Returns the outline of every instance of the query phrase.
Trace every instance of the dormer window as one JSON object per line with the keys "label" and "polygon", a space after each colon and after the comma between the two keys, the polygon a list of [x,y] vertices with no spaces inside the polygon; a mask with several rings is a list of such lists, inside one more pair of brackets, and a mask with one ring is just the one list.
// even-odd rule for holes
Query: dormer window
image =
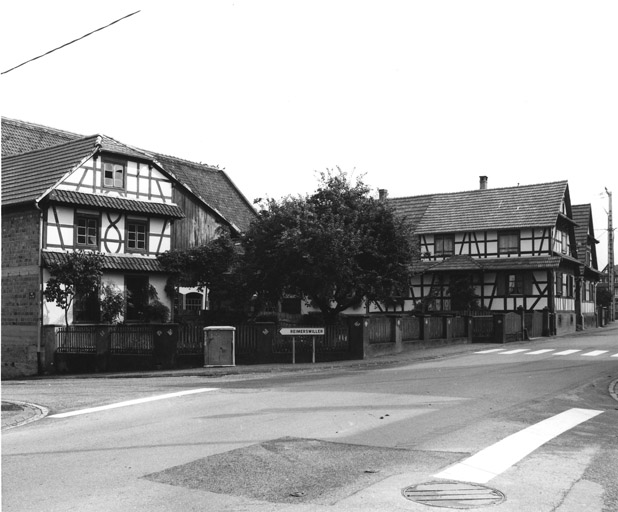
{"label": "dormer window", "polygon": [[103,160],[102,164],[103,166],[103,188],[123,189],[125,188],[126,174],[126,162],[115,160]]}
{"label": "dormer window", "polygon": [[505,231],[498,234],[498,251],[500,255],[505,254],[518,254],[520,250],[520,236],[519,231]]}
{"label": "dormer window", "polygon": [[444,235],[435,235],[434,246],[434,252],[435,256],[452,256],[454,253],[454,235],[450,234],[446,234]]}

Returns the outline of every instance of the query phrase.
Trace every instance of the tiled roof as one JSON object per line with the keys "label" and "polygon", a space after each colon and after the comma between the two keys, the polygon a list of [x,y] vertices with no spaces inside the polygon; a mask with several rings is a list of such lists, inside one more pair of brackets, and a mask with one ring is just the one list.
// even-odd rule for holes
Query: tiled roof
{"label": "tiled roof", "polygon": [[153,202],[140,201],[99,194],[94,194],[55,189],[48,196],[49,200],[61,203],[94,207],[94,208],[145,214],[165,217],[182,218],[185,216],[182,210],[178,206],[169,204]]}
{"label": "tiled roof", "polygon": [[34,201],[54,185],[68,172],[97,151],[97,136],[91,136],[64,143],[51,147],[17,155],[2,158],[2,205],[8,205]]}
{"label": "tiled roof", "polygon": [[474,271],[484,269],[480,259],[474,259],[467,255],[456,255],[434,264],[431,268],[432,271],[450,271],[454,270],[459,271]]}
{"label": "tiled roof", "polygon": [[248,201],[233,183],[224,171],[200,164],[161,154],[156,154],[155,157],[163,169],[173,174],[179,181],[185,185],[199,198],[207,205],[221,215],[238,230],[246,231],[251,223],[256,217],[256,212]]}
{"label": "tiled roof", "polygon": [[585,204],[581,205],[573,205],[572,208],[573,219],[576,224],[575,229],[575,234],[578,247],[581,243],[585,246],[588,240],[588,231],[590,227],[591,242],[598,243],[594,236],[593,218],[590,204]]}
{"label": "tiled roof", "polygon": [[[153,273],[154,272],[165,273],[164,269],[157,259],[138,256],[120,256],[104,255],[103,262],[103,270],[110,271],[129,271]],[[42,251],[43,266],[47,266],[51,263],[63,263],[67,258],[67,253],[47,251]]]}
{"label": "tiled roof", "polygon": [[83,138],[83,136],[74,133],[32,123],[28,123],[18,120],[2,117],[2,156],[14,155],[58,145],[73,140]]}
{"label": "tiled roof", "polygon": [[[166,155],[158,154],[125,145],[107,136],[100,136],[101,147],[102,151],[108,151],[143,160],[156,160],[162,168],[188,188],[200,200],[238,230],[245,231],[256,216],[255,210],[251,204],[239,190],[224,171],[207,166]],[[2,130],[3,156],[43,149],[84,138],[84,136],[44,126],[2,117]],[[8,195],[6,203],[3,189],[3,204],[10,204],[31,200],[38,196],[30,190],[17,190]],[[48,175],[42,193],[56,182]],[[4,188],[5,177],[3,171],[2,182]],[[37,176],[32,179],[37,182],[41,176]]]}
{"label": "tiled roof", "polygon": [[[515,270],[530,270],[539,269],[558,268],[563,258],[556,256],[526,257],[476,259],[469,256],[461,256],[457,255],[439,262],[427,261],[413,262],[412,271],[416,273],[420,273],[428,271],[435,272],[462,271],[468,272],[481,270],[484,271]],[[567,261],[575,261],[570,258]]]}
{"label": "tiled roof", "polygon": [[542,256],[538,257],[523,257],[483,259],[481,264],[484,270],[496,270],[515,269],[528,270],[552,268],[558,268],[563,258],[556,256]]}
{"label": "tiled roof", "polygon": [[482,189],[470,191],[401,198],[394,198],[388,200],[398,214],[405,217],[416,234],[429,233],[462,232],[492,229],[511,229],[527,227],[542,227],[555,225],[559,214],[562,200],[568,190],[567,180],[550,183],[494,189]]}

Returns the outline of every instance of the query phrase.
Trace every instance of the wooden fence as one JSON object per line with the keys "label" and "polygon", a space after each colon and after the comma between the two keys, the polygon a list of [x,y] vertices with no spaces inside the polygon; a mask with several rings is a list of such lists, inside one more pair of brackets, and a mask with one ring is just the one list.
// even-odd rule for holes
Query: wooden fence
{"label": "wooden fence", "polygon": [[[340,325],[326,326],[324,335],[294,337],[294,350],[299,357],[296,362],[325,361],[363,358],[400,352],[408,347],[423,347],[435,342],[439,343],[464,339],[470,342],[490,342],[501,343],[546,335],[549,323],[549,314],[538,312],[512,312],[470,316],[428,315],[417,316],[405,315],[367,315],[347,316]],[[181,324],[154,324],[48,326],[44,326],[42,337],[47,368],[68,368],[70,372],[77,365],[85,371],[107,371],[119,368],[128,369],[138,366],[145,368],[197,367],[204,364],[204,326],[197,323]],[[270,363],[292,362],[292,337],[280,334],[281,327],[294,325],[287,323],[265,322],[235,325],[235,351],[237,364]]]}

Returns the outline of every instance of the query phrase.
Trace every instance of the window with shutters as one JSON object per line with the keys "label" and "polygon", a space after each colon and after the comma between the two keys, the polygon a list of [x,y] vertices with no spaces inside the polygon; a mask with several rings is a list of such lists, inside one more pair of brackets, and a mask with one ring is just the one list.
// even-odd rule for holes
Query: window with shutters
{"label": "window with shutters", "polygon": [[118,160],[102,159],[103,175],[103,188],[121,189],[125,190],[126,182],[126,168],[127,166],[125,161]]}
{"label": "window with shutters", "polygon": [[562,272],[557,272],[556,275],[556,296],[558,297],[562,297],[564,292],[564,277]]}
{"label": "window with shutters", "polygon": [[434,246],[434,252],[435,256],[452,256],[454,253],[454,235],[450,234],[446,234],[444,235],[435,235]]}
{"label": "window with shutters", "polygon": [[520,235],[519,231],[506,231],[498,233],[498,252],[500,255],[505,254],[518,254],[520,251]]}

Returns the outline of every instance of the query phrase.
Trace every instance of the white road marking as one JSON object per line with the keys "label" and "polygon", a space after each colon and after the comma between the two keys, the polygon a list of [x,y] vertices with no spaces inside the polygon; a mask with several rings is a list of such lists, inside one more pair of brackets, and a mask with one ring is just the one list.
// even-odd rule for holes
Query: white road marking
{"label": "white road marking", "polygon": [[567,350],[560,352],[555,353],[552,355],[570,355],[581,351],[581,349],[569,349],[571,350]]}
{"label": "white road marking", "polygon": [[206,392],[217,390],[219,388],[200,388],[183,391],[137,399],[96,407],[50,415],[49,418],[63,418],[96,412],[123,407],[135,405],[165,399]]}
{"label": "white road marking", "polygon": [[593,357],[609,352],[606,350],[597,350],[586,353],[580,355],[585,356]]}
{"label": "white road marking", "polygon": [[527,353],[526,355],[536,355],[554,351],[556,349],[542,349],[540,350],[539,350]]}
{"label": "white road marking", "polygon": [[506,349],[500,348],[496,349],[491,349],[475,352],[477,354],[482,354],[491,353],[503,351]]}
{"label": "white road marking", "polygon": [[433,476],[437,478],[466,482],[479,483],[486,483],[506,470],[542,445],[568,430],[602,413],[604,411],[574,408],[549,418],[529,427],[502,440],[455,465]]}
{"label": "white road marking", "polygon": [[514,354],[518,353],[525,352],[530,349],[516,349],[505,352],[502,352],[501,355],[507,355]]}
{"label": "white road marking", "polygon": [[611,356],[612,357],[618,357],[618,353]]}

